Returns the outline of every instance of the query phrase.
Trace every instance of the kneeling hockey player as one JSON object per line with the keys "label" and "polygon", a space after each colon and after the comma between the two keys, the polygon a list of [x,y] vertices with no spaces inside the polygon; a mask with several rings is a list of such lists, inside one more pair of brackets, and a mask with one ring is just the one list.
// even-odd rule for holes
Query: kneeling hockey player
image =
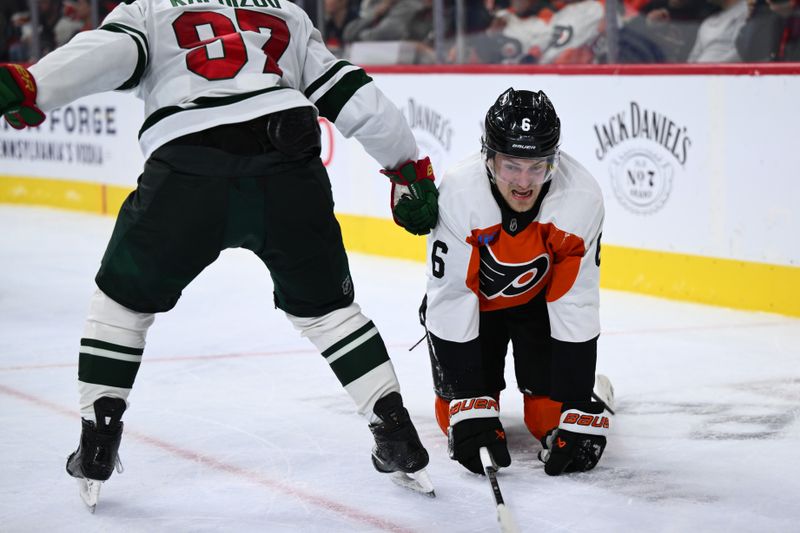
{"label": "kneeling hockey player", "polygon": [[[500,392],[505,388],[504,365],[509,343],[512,347],[517,385],[524,398],[524,422],[532,434],[543,443],[540,458],[548,475],[593,469],[604,451],[610,420],[603,403],[592,401],[598,333],[600,242],[604,212],[601,190],[592,176],[573,158],[559,150],[560,120],[545,93],[508,89],[486,113],[482,151],[454,166],[443,178],[439,188],[439,223],[428,237],[428,283],[421,316],[426,327],[436,395],[436,419],[448,437],[450,456],[472,472],[483,473],[478,450],[487,446],[498,466],[511,464],[505,433],[499,418]],[[607,390],[610,386],[604,377],[598,375]]]}

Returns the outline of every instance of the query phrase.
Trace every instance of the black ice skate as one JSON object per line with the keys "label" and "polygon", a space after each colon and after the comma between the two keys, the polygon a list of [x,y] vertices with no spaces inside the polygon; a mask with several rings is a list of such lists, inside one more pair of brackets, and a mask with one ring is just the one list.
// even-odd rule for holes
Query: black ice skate
{"label": "black ice skate", "polygon": [[403,406],[402,399],[399,393],[393,392],[376,401],[373,411],[382,422],[369,425],[375,439],[375,445],[372,451],[372,463],[379,472],[392,474],[392,480],[402,486],[435,497],[434,488],[424,467],[429,463],[429,457],[419,438],[407,411]]}
{"label": "black ice skate", "polygon": [[115,468],[122,473],[122,468],[118,455],[123,427],[121,418],[127,406],[123,399],[103,397],[94,402],[94,408],[97,424],[82,418],[82,430],[78,449],[69,456],[66,465],[67,473],[78,480],[81,497],[93,514],[98,500],[101,484],[109,478]]}

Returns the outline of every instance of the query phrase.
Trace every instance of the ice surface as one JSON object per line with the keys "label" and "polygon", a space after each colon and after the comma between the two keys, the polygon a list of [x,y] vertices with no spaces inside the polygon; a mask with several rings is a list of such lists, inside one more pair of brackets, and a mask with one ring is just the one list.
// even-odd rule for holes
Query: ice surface
{"label": "ice surface", "polygon": [[[229,251],[196,279],[173,311],[156,319],[132,396],[120,455],[127,470],[104,484],[96,514],[88,513],[78,495],[77,485],[64,471],[65,456],[76,447],[80,428],[77,410],[77,352],[94,276],[113,223],[111,219],[54,210],[2,206],[0,214],[0,532],[347,531],[491,532],[497,530],[489,484],[448,459],[445,439],[434,421],[432,383],[424,344],[409,353],[408,348],[423,334],[415,315],[424,287],[424,265],[350,254],[357,300],[379,327],[390,350],[410,412],[431,455],[430,473],[438,495],[434,500],[401,489],[373,470],[369,458],[372,436],[324,361],[272,305],[271,284],[264,266],[247,251]],[[503,495],[522,532],[800,532],[800,320],[770,314],[748,313],[604,291],[598,370],[610,377],[616,389],[618,413],[605,455],[594,472],[551,479],[535,459],[539,446],[523,426],[521,397],[510,374],[501,405],[514,463],[498,475]]]}

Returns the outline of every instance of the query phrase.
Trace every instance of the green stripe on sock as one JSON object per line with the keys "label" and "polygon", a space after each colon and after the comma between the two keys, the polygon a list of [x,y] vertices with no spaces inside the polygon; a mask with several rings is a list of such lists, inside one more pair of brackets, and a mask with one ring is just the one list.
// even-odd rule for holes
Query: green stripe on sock
{"label": "green stripe on sock", "polygon": [[118,360],[89,354],[81,353],[79,357],[79,370],[78,374],[79,380],[86,383],[90,383],[130,389],[133,384],[140,365],[139,363]]}
{"label": "green stripe on sock", "polygon": [[335,343],[323,351],[322,354],[326,358],[348,344],[352,342],[374,327],[373,321],[369,321],[369,322],[341,340]]}
{"label": "green stripe on sock", "polygon": [[87,346],[130,355],[143,355],[144,348],[134,348],[89,338],[82,338],[80,342],[81,346]]}
{"label": "green stripe on sock", "polygon": [[380,335],[375,335],[368,340],[333,362],[330,366],[343,386],[345,386],[354,381],[385,362],[389,360],[388,353]]}

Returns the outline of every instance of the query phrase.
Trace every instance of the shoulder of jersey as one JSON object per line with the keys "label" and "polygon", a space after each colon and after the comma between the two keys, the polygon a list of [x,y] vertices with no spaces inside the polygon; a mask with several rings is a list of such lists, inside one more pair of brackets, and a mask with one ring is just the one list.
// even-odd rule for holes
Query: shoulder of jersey
{"label": "shoulder of jersey", "polygon": [[591,173],[581,164],[567,153],[562,152],[560,161],[551,185],[548,196],[554,198],[559,195],[564,194],[578,194],[601,201],[602,201],[602,191],[597,181]]}
{"label": "shoulder of jersey", "polygon": [[445,173],[439,185],[439,201],[440,211],[459,225],[472,223],[485,225],[499,215],[499,209],[491,193],[483,159],[479,152],[451,166]]}
{"label": "shoulder of jersey", "polygon": [[450,198],[467,194],[474,194],[474,190],[476,186],[486,180],[482,157],[478,154],[474,154],[456,163],[445,171],[439,184],[439,188],[440,198]]}
{"label": "shoulder of jersey", "polygon": [[475,197],[485,191],[490,194],[482,156],[478,153],[468,157],[460,161],[446,170],[439,184],[440,204],[448,204],[455,203],[463,206],[465,201],[470,201],[465,205],[471,205],[476,199]]}
{"label": "shoulder of jersey", "polygon": [[553,178],[549,191],[542,205],[539,218],[542,223],[555,221],[557,226],[562,230],[581,235],[590,227],[593,219],[597,216],[601,217],[604,210],[602,190],[594,177],[577,160],[562,152],[561,159],[556,174]]}

